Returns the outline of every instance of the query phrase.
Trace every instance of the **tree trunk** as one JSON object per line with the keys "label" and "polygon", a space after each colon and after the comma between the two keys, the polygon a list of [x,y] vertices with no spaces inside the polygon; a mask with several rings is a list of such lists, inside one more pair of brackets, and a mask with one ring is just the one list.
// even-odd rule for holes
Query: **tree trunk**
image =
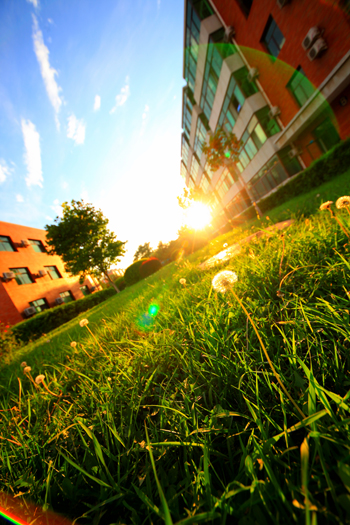
{"label": "tree trunk", "polygon": [[103,272],[107,279],[115,290],[118,292],[116,293],[120,293],[120,291],[114,282],[112,281],[107,272]]}

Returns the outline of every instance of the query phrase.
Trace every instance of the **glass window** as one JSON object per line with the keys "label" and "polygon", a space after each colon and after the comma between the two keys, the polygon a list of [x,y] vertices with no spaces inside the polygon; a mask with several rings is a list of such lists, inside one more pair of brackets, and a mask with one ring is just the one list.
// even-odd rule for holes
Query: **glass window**
{"label": "glass window", "polygon": [[270,137],[277,133],[281,131],[281,129],[277,122],[275,118],[270,119],[269,114],[270,108],[266,106],[257,112],[256,115],[263,129],[267,136],[268,137]]}
{"label": "glass window", "polygon": [[208,0],[192,0],[192,2],[191,2],[193,6],[201,21],[202,20],[212,15],[214,12]]}
{"label": "glass window", "polygon": [[265,45],[269,52],[273,57],[277,57],[284,44],[285,39],[282,33],[273,18],[270,15],[267,25],[266,25],[262,39],[263,44]]}
{"label": "glass window", "polygon": [[234,217],[238,215],[244,211],[250,204],[250,202],[248,196],[247,196],[245,191],[243,189],[243,191],[239,193],[235,196],[233,200],[231,200],[227,207],[231,217]]}
{"label": "glass window", "polygon": [[10,268],[11,271],[15,273],[16,276],[15,279],[19,285],[26,284],[31,284],[34,282],[27,268]]}
{"label": "glass window", "polygon": [[187,169],[183,162],[181,162],[181,176],[185,179],[186,179],[187,173]]}
{"label": "glass window", "polygon": [[44,268],[47,270],[49,275],[52,280],[61,278],[61,276],[56,266],[45,266]]}
{"label": "glass window", "polygon": [[191,125],[192,116],[193,104],[188,92],[188,87],[184,94],[183,105],[183,120],[182,124],[184,132],[189,140],[190,137]]}
{"label": "glass window", "polygon": [[43,299],[38,299],[34,301],[30,302],[29,301],[30,306],[35,308],[38,314],[39,313],[49,308],[49,306],[47,303],[45,298],[41,298]]}
{"label": "glass window", "polygon": [[196,158],[194,154],[192,157],[191,170],[190,174],[194,182],[196,181],[199,169],[199,163]]}
{"label": "glass window", "polygon": [[300,107],[304,105],[304,104],[311,96],[315,92],[316,88],[312,84],[307,78],[302,68],[299,66],[296,71],[287,85],[287,88],[290,90]]}
{"label": "glass window", "polygon": [[46,250],[43,244],[40,240],[35,240],[29,239],[30,244],[31,244],[34,251],[40,253],[45,253],[46,251]]}
{"label": "glass window", "polygon": [[235,47],[231,44],[222,44],[224,37],[224,30],[221,29],[210,35],[206,59],[201,99],[200,105],[203,109],[204,113],[208,120],[210,119],[211,112],[219,79],[223,60],[228,56],[236,52]]}
{"label": "glass window", "polygon": [[200,159],[202,152],[202,146],[206,141],[207,130],[206,129],[201,119],[198,117],[197,121],[196,136],[195,134],[194,150],[198,158]]}
{"label": "glass window", "polygon": [[210,182],[208,176],[205,174],[207,173],[203,173],[200,184],[200,188],[205,192],[203,193],[207,193],[210,187]]}
{"label": "glass window", "polygon": [[183,133],[182,138],[182,148],[181,150],[182,160],[186,167],[188,163],[189,148],[189,144],[186,139],[185,135]]}
{"label": "glass window", "polygon": [[288,176],[278,157],[274,156],[270,161],[266,163],[252,179],[248,182],[247,186],[251,193],[253,198],[257,200],[261,198],[275,188],[285,180],[287,180]]}
{"label": "glass window", "polygon": [[90,290],[87,285],[83,285],[85,286],[81,286],[80,289],[84,296],[86,296],[90,294],[91,293]]}
{"label": "glass window", "polygon": [[224,196],[234,183],[234,179],[233,177],[227,168],[225,168],[218,181],[215,187],[215,189],[219,195],[221,200]]}
{"label": "glass window", "polygon": [[196,73],[198,50],[199,43],[200,25],[201,22],[199,17],[191,2],[187,2],[186,32],[186,38],[185,61],[185,78],[190,89],[194,91]]}
{"label": "glass window", "polygon": [[70,291],[60,292],[60,296],[63,300],[66,303],[70,302],[74,300],[74,298],[71,292]]}
{"label": "glass window", "polygon": [[0,236],[0,251],[6,251],[11,252],[15,251],[13,247],[11,242],[10,237],[2,236]]}
{"label": "glass window", "polygon": [[252,3],[253,5],[253,0],[237,0],[238,3],[246,18],[247,16],[248,18],[251,9]]}
{"label": "glass window", "polygon": [[339,135],[330,118],[328,116],[324,121],[315,128],[313,132],[319,145],[324,152],[328,151],[340,141]]}
{"label": "glass window", "polygon": [[290,147],[288,147],[283,149],[278,152],[278,156],[280,159],[283,165],[289,176],[292,176],[301,171],[302,171],[302,168],[299,161],[296,157],[291,158],[289,157]]}

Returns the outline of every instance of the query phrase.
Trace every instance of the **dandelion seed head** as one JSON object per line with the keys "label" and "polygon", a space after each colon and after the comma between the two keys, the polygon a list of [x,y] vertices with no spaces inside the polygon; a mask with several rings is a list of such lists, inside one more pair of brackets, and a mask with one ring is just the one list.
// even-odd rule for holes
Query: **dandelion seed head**
{"label": "dandelion seed head", "polygon": [[224,243],[223,246],[225,249],[228,245],[228,243]]}
{"label": "dandelion seed head", "polygon": [[23,370],[24,373],[26,374],[30,372],[31,371],[31,367],[29,366],[25,366]]}
{"label": "dandelion seed head", "polygon": [[88,319],[81,319],[79,323],[80,327],[86,326],[89,322]]}
{"label": "dandelion seed head", "polygon": [[77,342],[73,341],[70,343],[70,345],[73,349],[74,348],[77,346]]}
{"label": "dandelion seed head", "polygon": [[332,201],[327,201],[321,204],[319,209],[321,210],[330,209],[331,205],[334,202]]}
{"label": "dandelion seed head", "polygon": [[107,379],[108,381],[112,381],[111,377],[108,377]]}
{"label": "dandelion seed head", "polygon": [[181,278],[179,281],[181,285],[185,285],[186,283],[186,279],[185,278]]}
{"label": "dandelion seed head", "polygon": [[336,206],[338,209],[345,208],[349,206],[350,206],[350,196],[343,196],[339,198],[338,198],[336,202]]}
{"label": "dandelion seed head", "polygon": [[24,361],[23,361],[20,366],[23,368],[27,366],[27,363]]}
{"label": "dandelion seed head", "polygon": [[231,288],[234,283],[238,280],[237,274],[231,271],[223,271],[215,275],[212,281],[212,285],[215,291],[219,292],[224,293],[229,289]]}
{"label": "dandelion seed head", "polygon": [[35,383],[38,384],[42,383],[45,378],[45,375],[39,374],[41,375],[38,375],[35,379]]}

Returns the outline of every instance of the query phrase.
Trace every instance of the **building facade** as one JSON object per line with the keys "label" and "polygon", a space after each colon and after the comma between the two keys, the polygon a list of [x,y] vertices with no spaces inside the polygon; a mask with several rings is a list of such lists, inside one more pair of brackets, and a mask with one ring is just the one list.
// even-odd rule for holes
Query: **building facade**
{"label": "building facade", "polygon": [[56,255],[49,255],[46,249],[46,232],[43,230],[0,221],[0,323],[13,325],[46,309],[54,306],[82,298],[96,289],[96,283],[89,277],[80,285],[79,278],[70,276],[65,270],[64,265],[60,257]]}
{"label": "building facade", "polygon": [[[184,45],[183,75],[187,84],[183,89],[183,98],[181,158],[181,174],[189,188],[197,186],[213,195],[214,229],[218,229],[230,219],[236,218],[253,203],[266,196],[309,165],[338,142],[350,136],[350,2],[346,0],[323,1],[317,0],[185,0]],[[224,167],[212,173],[200,148],[210,134],[219,128],[234,133],[241,142],[238,162],[232,170]]]}

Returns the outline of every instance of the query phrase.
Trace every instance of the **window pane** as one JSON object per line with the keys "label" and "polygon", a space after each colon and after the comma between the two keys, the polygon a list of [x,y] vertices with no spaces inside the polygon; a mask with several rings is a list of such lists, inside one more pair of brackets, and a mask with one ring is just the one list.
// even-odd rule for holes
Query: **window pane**
{"label": "window pane", "polygon": [[257,145],[258,149],[264,144],[267,139],[266,135],[263,129],[260,124],[257,124],[252,135],[254,139],[255,144]]}
{"label": "window pane", "polygon": [[56,267],[54,266],[46,266],[44,267],[48,272],[48,273],[52,280],[57,279],[61,278],[61,276],[58,271]]}
{"label": "window pane", "polygon": [[279,53],[283,46],[285,39],[281,31],[272,17],[270,16],[263,35],[262,41],[272,56],[277,57]]}
{"label": "window pane", "polygon": [[73,301],[74,299],[70,291],[68,291],[60,293],[60,296],[66,304],[67,303]]}
{"label": "window pane", "polygon": [[11,268],[10,270],[14,272],[16,276],[15,278],[17,282],[19,285],[26,284],[30,284],[34,283],[30,276],[29,272],[27,268]]}
{"label": "window pane", "polygon": [[7,251],[11,252],[15,251],[12,246],[10,240],[10,238],[5,236],[0,236],[0,251]]}
{"label": "window pane", "polygon": [[35,308],[37,312],[38,313],[45,310],[49,308],[49,306],[46,301],[45,299],[39,299],[29,303],[30,305],[31,306]]}
{"label": "window pane", "polygon": [[29,241],[34,251],[38,253],[42,253],[46,252],[46,250],[43,244],[40,240],[35,240],[29,239]]}
{"label": "window pane", "polygon": [[249,138],[245,145],[245,149],[247,153],[251,160],[255,156],[258,150],[251,138]]}
{"label": "window pane", "polygon": [[82,292],[84,296],[86,296],[90,294],[90,291],[87,285],[83,285],[85,286],[80,287],[80,289]]}

